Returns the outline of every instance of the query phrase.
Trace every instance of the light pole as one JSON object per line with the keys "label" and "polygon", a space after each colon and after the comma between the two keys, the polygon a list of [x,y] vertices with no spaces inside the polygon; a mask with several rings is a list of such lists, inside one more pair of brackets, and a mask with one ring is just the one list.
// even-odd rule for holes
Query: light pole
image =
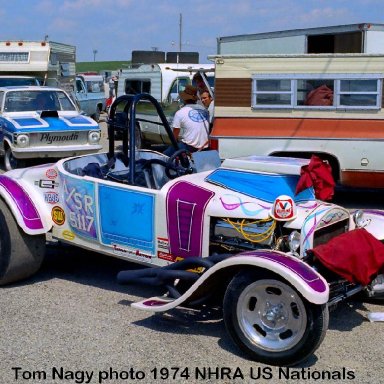
{"label": "light pole", "polygon": [[95,63],[96,55],[98,52],[98,50],[97,49],[93,49],[93,53],[94,61]]}

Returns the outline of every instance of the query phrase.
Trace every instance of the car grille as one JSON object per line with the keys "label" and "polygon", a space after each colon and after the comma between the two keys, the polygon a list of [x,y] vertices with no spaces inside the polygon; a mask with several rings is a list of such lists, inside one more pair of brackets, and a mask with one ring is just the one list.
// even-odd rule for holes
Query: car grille
{"label": "car grille", "polygon": [[315,247],[319,245],[324,244],[331,240],[331,239],[348,231],[349,227],[349,219],[344,219],[333,223],[316,230],[314,234],[313,247]]}
{"label": "car grille", "polygon": [[68,132],[48,132],[30,133],[30,146],[43,146],[47,147],[52,146],[58,146],[75,145],[88,144],[88,131],[81,132],[73,131]]}

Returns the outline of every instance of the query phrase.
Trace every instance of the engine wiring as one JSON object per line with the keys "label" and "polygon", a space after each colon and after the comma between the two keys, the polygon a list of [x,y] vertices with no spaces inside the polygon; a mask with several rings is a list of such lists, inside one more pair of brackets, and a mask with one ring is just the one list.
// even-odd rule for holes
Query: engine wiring
{"label": "engine wiring", "polygon": [[[274,232],[276,225],[276,221],[271,218],[257,220],[253,221],[249,221],[243,218],[241,221],[234,221],[229,218],[222,220],[227,223],[233,227],[237,232],[243,236],[243,238],[253,243],[260,243],[266,240],[271,237]],[[261,225],[269,222],[272,224],[263,232],[250,234],[249,232],[246,232],[246,228],[251,225]]]}

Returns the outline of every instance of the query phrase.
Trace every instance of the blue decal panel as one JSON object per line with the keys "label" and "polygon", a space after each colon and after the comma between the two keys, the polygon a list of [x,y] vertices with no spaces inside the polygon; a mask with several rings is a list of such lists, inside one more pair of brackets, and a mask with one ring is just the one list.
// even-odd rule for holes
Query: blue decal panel
{"label": "blue decal panel", "polygon": [[295,175],[281,175],[257,173],[248,172],[224,169],[218,169],[209,175],[206,179],[206,181],[216,184],[237,192],[271,203],[280,195],[287,195],[292,197],[297,202],[311,200],[315,199],[313,188],[309,188],[301,192],[295,196],[295,192],[299,177]]}
{"label": "blue decal panel", "polygon": [[95,186],[93,182],[78,179],[62,175],[64,186],[64,194],[63,199],[65,212],[68,219],[68,222],[73,232],[80,237],[91,239],[97,239],[98,235],[97,234],[96,209],[95,204]]}
{"label": "blue decal panel", "polygon": [[30,127],[34,126],[39,127],[44,126],[43,122],[38,120],[39,119],[31,118],[14,118],[13,120],[22,127],[28,126]]}
{"label": "blue decal panel", "polygon": [[144,193],[106,185],[99,185],[99,196],[101,240],[105,245],[115,245],[115,244],[128,246],[154,253],[154,195],[149,193]]}

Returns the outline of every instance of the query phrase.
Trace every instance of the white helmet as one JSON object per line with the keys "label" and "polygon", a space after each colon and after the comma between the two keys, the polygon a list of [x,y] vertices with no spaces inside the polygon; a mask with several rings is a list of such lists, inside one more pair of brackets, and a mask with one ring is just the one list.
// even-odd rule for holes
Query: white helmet
{"label": "white helmet", "polygon": [[274,219],[278,221],[289,221],[295,219],[297,215],[297,211],[296,204],[290,196],[284,195],[279,195],[275,200],[273,204],[271,209],[270,216]]}

